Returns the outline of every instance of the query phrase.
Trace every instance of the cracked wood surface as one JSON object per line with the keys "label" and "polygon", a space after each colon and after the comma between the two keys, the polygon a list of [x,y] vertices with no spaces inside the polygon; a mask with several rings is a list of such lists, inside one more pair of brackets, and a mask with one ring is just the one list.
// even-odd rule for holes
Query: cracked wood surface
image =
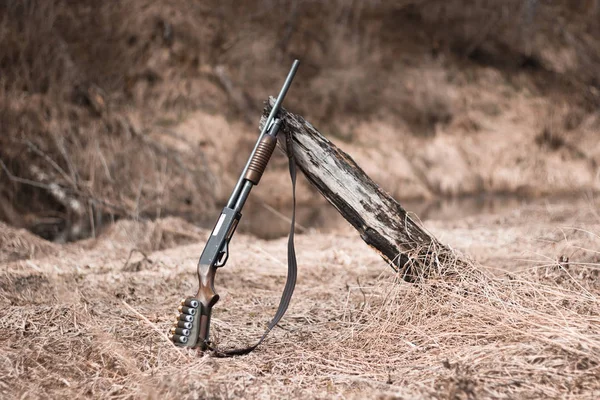
{"label": "cracked wood surface", "polygon": [[[433,275],[447,272],[448,267],[463,263],[453,252],[415,222],[401,205],[371,179],[365,173],[348,154],[344,152],[327,139],[311,124],[302,117],[282,108],[279,115],[284,119],[283,130],[285,134],[292,134],[294,154],[297,165],[309,181],[340,213],[360,234],[361,238],[372,248],[407,281],[413,281],[419,277],[429,277]],[[261,130],[275,100],[271,96],[260,121]],[[285,136],[279,135],[279,149],[286,153]]]}

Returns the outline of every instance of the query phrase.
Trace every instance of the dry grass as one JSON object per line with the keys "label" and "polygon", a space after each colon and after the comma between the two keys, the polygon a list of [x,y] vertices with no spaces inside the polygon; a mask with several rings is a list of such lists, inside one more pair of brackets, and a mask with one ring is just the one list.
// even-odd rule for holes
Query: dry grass
{"label": "dry grass", "polygon": [[[164,33],[173,28],[163,21],[156,9],[144,3],[105,4],[92,1],[71,2],[53,0],[49,1],[7,1],[0,5],[0,121],[3,130],[0,136],[0,219],[55,241],[69,241],[95,235],[104,225],[120,218],[155,218],[166,214],[193,215],[198,223],[204,210],[211,209],[216,196],[206,189],[215,185],[201,149],[188,141],[182,141],[194,153],[177,151],[156,138],[158,130],[162,136],[174,135],[165,128],[155,126],[137,113],[146,111],[150,115],[159,106],[164,113],[175,107],[179,112],[198,106],[196,94],[185,106],[174,104],[183,95],[177,85],[188,72],[189,60],[178,60],[185,47],[195,47],[195,42],[181,33],[175,46]],[[169,59],[158,65],[154,57],[165,52],[178,61],[175,68],[169,68]],[[160,86],[164,73],[174,82],[168,87]]]}
{"label": "dry grass", "polygon": [[[308,397],[453,399],[552,398],[591,399],[600,395],[600,291],[597,222],[584,230],[563,231],[564,238],[537,243],[535,263],[514,260],[509,251],[520,251],[521,235],[529,235],[530,230],[519,223],[525,212],[502,218],[517,247],[502,246],[489,256],[506,257],[506,262],[530,266],[518,272],[488,274],[488,270],[474,265],[462,269],[456,279],[436,279],[413,285],[402,282],[353,234],[299,236],[297,245],[301,267],[298,288],[288,315],[264,345],[249,356],[223,360],[175,348],[164,338],[178,298],[194,290],[194,269],[201,245],[180,246],[143,255],[135,253],[130,260],[137,268],[123,265],[131,248],[151,248],[152,236],[144,233],[155,228],[119,223],[109,237],[85,244],[85,250],[75,244],[65,247],[59,256],[3,264],[0,295],[5,312],[0,318],[0,390],[4,398],[90,398],[304,398]],[[256,340],[277,303],[285,269],[279,256],[284,254],[285,240],[267,242],[237,235],[230,265],[219,272],[217,287],[222,299],[215,309],[214,338],[221,347],[240,345]],[[551,209],[535,211],[544,217],[528,224],[550,232],[564,210]],[[506,239],[506,233],[492,228],[485,234],[463,232],[463,240],[498,243]],[[193,236],[205,236],[174,220],[162,225]],[[567,252],[572,260],[551,261],[556,251]],[[592,209],[586,213],[588,222],[597,220]],[[567,227],[574,220],[567,217],[560,224]],[[127,241],[117,240],[123,234]]]}
{"label": "dry grass", "polygon": [[[304,63],[288,106],[317,123],[398,116],[418,134],[431,134],[461,113],[450,87],[468,83],[480,66],[525,79],[516,85],[553,93],[584,110],[597,103],[597,26],[585,2],[536,2],[538,13],[528,13],[515,2],[471,2],[478,7],[457,6],[456,2],[424,1],[354,3],[336,2],[256,2],[242,7],[236,2],[222,0],[217,8],[203,2],[129,2],[116,5],[94,1],[10,1],[0,4],[0,153],[0,218],[56,240],[70,240],[100,232],[100,226],[117,218],[158,217],[174,213],[201,219],[214,200],[203,188],[216,186],[210,170],[202,162],[200,136],[186,141],[170,130],[191,111],[219,112],[234,108],[258,116],[267,88],[277,88],[292,56],[303,55]],[[353,236],[314,234],[297,238],[301,273],[295,299],[286,318],[265,345],[251,356],[225,360],[174,348],[164,337],[179,298],[194,291],[194,267],[202,247],[183,243],[201,243],[206,233],[175,220],[140,222],[119,221],[98,239],[56,246],[1,225],[0,320],[0,393],[3,398],[234,398],[303,397],[481,399],[563,397],[577,399],[600,398],[599,269],[597,223],[568,240],[570,262],[557,261],[556,246],[566,243],[560,234],[535,247],[546,259],[533,265],[516,259],[528,234],[520,219],[500,220],[483,228],[475,222],[456,237],[487,243],[486,258],[507,260],[522,271],[494,275],[474,264],[449,277],[406,285]],[[285,241],[267,242],[237,235],[230,264],[219,275],[217,283],[222,299],[216,308],[214,338],[223,347],[249,343],[258,338],[276,304],[283,281]],[[561,129],[544,136],[541,126],[540,147],[578,157],[567,145],[576,142]],[[557,221],[554,216],[524,222],[552,233]],[[178,152],[156,139],[156,131],[177,141],[191,152]],[[231,94],[221,89],[216,71],[226,71],[232,84]],[[599,221],[592,211],[585,221]],[[225,114],[239,120],[240,112]]]}
{"label": "dry grass", "polygon": [[[455,122],[465,121],[475,132],[482,123],[464,116],[472,98],[464,86],[477,83],[478,72],[494,68],[518,89],[555,97],[573,106],[573,114],[595,112],[598,98],[596,2],[591,2],[487,1],[417,1],[345,3],[288,0],[237,3],[230,1],[191,2],[183,0],[167,3],[143,0],[108,5],[95,1],[37,0],[7,1],[0,4],[0,160],[5,165],[0,172],[0,220],[62,242],[93,235],[108,221],[124,217],[179,215],[200,223],[207,222],[205,213],[222,196],[211,191],[220,182],[212,171],[222,170],[234,177],[240,166],[222,158],[213,142],[216,127],[204,121],[194,134],[181,141],[180,124],[199,111],[245,121],[236,138],[253,135],[263,100],[277,88],[293,56],[304,60],[288,106],[336,136],[353,143],[359,134],[357,126],[371,119],[387,123],[400,133],[408,132],[427,137]],[[239,148],[249,149],[253,141],[240,139]]]}

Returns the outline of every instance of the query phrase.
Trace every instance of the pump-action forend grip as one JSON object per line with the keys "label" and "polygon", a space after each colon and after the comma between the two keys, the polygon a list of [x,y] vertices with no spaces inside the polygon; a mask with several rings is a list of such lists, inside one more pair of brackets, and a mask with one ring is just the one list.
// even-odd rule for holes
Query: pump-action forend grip
{"label": "pump-action forend grip", "polygon": [[258,184],[278,141],[276,138],[283,121],[277,117],[278,111],[289,88],[299,65],[299,61],[295,60],[264,127],[227,204],[223,209],[213,229],[200,258],[198,265],[199,288],[195,297],[189,297],[183,300],[179,309],[180,314],[172,329],[170,338],[176,345],[186,347],[199,347],[203,350],[208,349],[209,341],[210,320],[212,309],[219,299],[219,295],[215,293],[214,282],[217,268],[224,266],[229,256],[229,243],[242,216],[241,211],[253,186]]}

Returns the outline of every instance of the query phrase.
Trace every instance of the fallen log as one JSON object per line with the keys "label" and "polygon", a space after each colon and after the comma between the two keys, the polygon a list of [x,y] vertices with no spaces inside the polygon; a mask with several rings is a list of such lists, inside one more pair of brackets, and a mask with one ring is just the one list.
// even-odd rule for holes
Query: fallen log
{"label": "fallen log", "polygon": [[[360,234],[361,238],[407,281],[413,281],[434,276],[448,276],[467,263],[461,259],[447,246],[441,243],[412,219],[401,205],[367,176],[350,156],[337,147],[301,116],[289,112],[282,108],[279,115],[284,119],[283,129],[286,135],[292,134],[294,156],[298,167],[309,181],[339,212]],[[261,130],[274,103],[275,99],[271,97],[264,110],[260,125]],[[279,148],[286,153],[285,135],[279,135]]]}

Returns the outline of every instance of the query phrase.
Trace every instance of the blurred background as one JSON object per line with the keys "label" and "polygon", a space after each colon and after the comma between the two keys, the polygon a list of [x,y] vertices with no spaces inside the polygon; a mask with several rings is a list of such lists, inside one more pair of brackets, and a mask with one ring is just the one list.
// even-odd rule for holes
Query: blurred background
{"label": "blurred background", "polygon": [[[454,218],[543,199],[570,202],[599,190],[600,10],[599,0],[435,0],[353,1],[273,0],[248,1],[136,0],[106,2],[90,0],[2,0],[0,8],[0,221],[61,243],[95,236],[118,219],[155,219],[172,215],[209,229],[226,200],[258,136],[258,123],[266,98],[277,93],[294,58],[301,59],[301,67],[283,106],[301,115],[350,155],[375,181],[421,218]],[[269,239],[287,233],[291,198],[286,158],[277,152],[245,210],[241,229]],[[299,221],[303,228],[334,229],[340,222],[336,212],[303,180],[299,188]]]}

